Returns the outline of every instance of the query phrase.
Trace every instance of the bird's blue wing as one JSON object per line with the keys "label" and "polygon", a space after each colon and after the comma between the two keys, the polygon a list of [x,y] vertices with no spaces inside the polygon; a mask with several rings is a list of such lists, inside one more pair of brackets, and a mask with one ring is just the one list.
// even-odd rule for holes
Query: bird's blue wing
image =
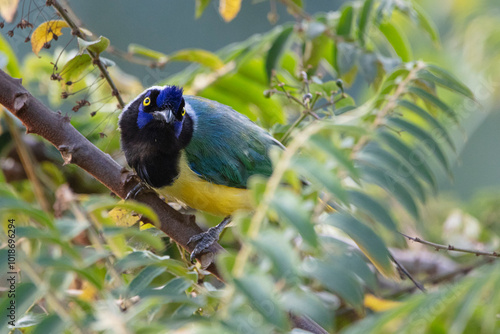
{"label": "bird's blue wing", "polygon": [[188,163],[193,171],[206,180],[217,184],[240,188],[246,188],[249,177],[256,174],[270,176],[272,172],[272,165],[268,153],[272,147],[284,147],[279,143],[273,137],[246,117],[240,114],[229,107],[220,103],[199,97],[185,96],[188,114],[194,119],[195,126],[192,139],[185,149]]}

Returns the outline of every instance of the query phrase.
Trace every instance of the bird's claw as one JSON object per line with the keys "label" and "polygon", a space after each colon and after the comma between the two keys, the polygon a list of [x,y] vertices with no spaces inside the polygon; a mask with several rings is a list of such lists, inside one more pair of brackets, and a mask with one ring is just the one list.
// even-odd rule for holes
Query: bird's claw
{"label": "bird's claw", "polygon": [[209,247],[213,244],[219,240],[219,236],[220,232],[217,227],[213,227],[204,232],[200,233],[193,236],[188,240],[188,245],[192,243],[196,243],[195,249],[191,252],[190,257],[191,262],[194,263],[195,258],[199,257],[201,254],[206,253]]}
{"label": "bird's claw", "polygon": [[139,182],[130,190],[124,200],[135,199],[140,192],[145,191],[149,192],[150,191],[155,191],[152,189],[147,185],[142,182]]}

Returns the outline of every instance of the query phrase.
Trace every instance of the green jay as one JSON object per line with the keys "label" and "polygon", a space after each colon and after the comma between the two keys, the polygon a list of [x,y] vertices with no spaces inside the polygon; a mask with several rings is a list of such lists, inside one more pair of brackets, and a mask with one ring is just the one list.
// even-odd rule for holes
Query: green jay
{"label": "green jay", "polygon": [[[252,175],[270,176],[272,172],[272,164],[268,154],[272,148],[284,148],[276,139],[245,116],[223,104],[200,97],[184,95],[182,87],[172,86],[153,86],[142,93],[125,107],[120,116],[121,144],[127,161],[145,184],[156,189],[162,194],[176,199],[195,209],[224,217],[221,223],[205,232],[191,238],[189,242],[197,243],[191,255],[191,260],[205,251],[213,243],[218,240],[219,235],[230,220],[231,215],[238,210],[249,210],[253,208],[247,187],[247,182]],[[136,192],[141,189],[136,189],[131,192]]]}

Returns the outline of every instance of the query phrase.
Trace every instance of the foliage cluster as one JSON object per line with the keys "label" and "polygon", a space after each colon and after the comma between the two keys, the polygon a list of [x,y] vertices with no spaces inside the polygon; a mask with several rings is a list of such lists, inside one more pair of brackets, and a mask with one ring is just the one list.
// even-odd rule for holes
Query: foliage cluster
{"label": "foliage cluster", "polygon": [[[462,124],[481,104],[468,87],[441,66],[414,59],[409,29],[418,30],[436,53],[441,42],[434,23],[416,1],[365,0],[348,2],[338,11],[308,15],[301,0],[282,1],[297,20],[212,53],[192,48],[167,55],[133,43],[125,53],[110,47],[110,41],[78,27],[65,48],[56,48],[53,54],[45,51],[72,27],[62,18],[54,17],[32,28],[30,35],[34,53],[19,64],[7,41],[0,38],[0,64],[13,76],[22,76],[33,94],[45,95],[53,107],[74,108],[73,124],[93,142],[125,165],[115,128],[117,116],[116,94],[97,68],[98,62],[108,69],[122,99],[128,101],[143,89],[139,81],[118,69],[112,61],[100,55],[107,53],[149,66],[162,67],[177,61],[193,63],[157,84],[181,84],[187,93],[200,95],[227,104],[263,126],[288,147],[285,152],[273,152],[274,172],[270,179],[254,178],[250,185],[257,210],[238,216],[222,242],[228,252],[219,256],[216,263],[226,282],[222,284],[195,265],[160,231],[140,225],[138,213],[156,220],[150,209],[139,204],[116,201],[74,168],[58,167],[59,160],[48,147],[42,162],[31,159],[38,178],[6,183],[6,175],[0,184],[0,216],[3,222],[15,217],[21,282],[17,288],[17,326],[11,332],[36,333],[79,332],[140,333],[185,331],[207,333],[266,333],[291,331],[289,313],[306,315],[331,332],[355,333],[418,332],[493,332],[498,330],[500,263],[464,255],[455,257],[449,271],[435,273],[415,270],[417,260],[404,262],[413,275],[434,287],[426,294],[413,292],[415,286],[401,282],[392,259],[406,253],[417,259],[415,252],[405,250],[405,238],[398,232],[436,236],[436,230],[426,224],[451,211],[433,207],[441,178],[452,177],[452,167],[459,153],[457,142]],[[484,226],[467,214],[447,217],[448,230],[469,238],[471,247],[498,248],[499,232],[491,218],[499,215],[492,198],[476,217],[485,221]],[[490,25],[484,41],[485,62],[498,57],[490,43],[499,42],[499,29]],[[220,1],[221,14],[228,21],[238,13],[240,1]],[[1,235],[0,268],[6,268],[7,238]],[[46,202],[54,204],[54,210],[46,210],[33,188],[39,185]],[[196,11],[199,16],[210,1],[197,0]],[[198,222],[214,223],[217,219],[198,213]],[[489,262],[473,276],[459,279],[463,274]],[[14,139],[13,134],[1,143],[6,152]],[[3,294],[0,309],[4,310],[9,300]],[[0,328],[5,330],[7,318],[1,317]],[[54,10],[38,3],[44,13]],[[30,147],[21,140],[17,147]]]}

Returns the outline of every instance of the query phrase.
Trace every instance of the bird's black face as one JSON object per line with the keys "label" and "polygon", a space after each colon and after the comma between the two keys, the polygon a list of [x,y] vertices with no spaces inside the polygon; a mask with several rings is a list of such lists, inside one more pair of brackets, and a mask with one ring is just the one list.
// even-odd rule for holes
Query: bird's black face
{"label": "bird's black face", "polygon": [[121,131],[121,144],[129,165],[134,168],[141,179],[150,185],[158,188],[173,183],[179,172],[179,162],[181,150],[188,145],[192,137],[194,127],[192,118],[186,112],[182,88],[174,86],[167,86],[163,87],[153,87],[147,90],[125,107],[120,117],[119,124]]}
{"label": "bird's black face", "polygon": [[151,123],[160,122],[177,127],[185,115],[185,102],[182,96],[182,89],[175,86],[167,86],[162,88],[155,87],[148,90],[132,103],[130,108],[138,108],[137,119],[137,126],[141,129]]}

